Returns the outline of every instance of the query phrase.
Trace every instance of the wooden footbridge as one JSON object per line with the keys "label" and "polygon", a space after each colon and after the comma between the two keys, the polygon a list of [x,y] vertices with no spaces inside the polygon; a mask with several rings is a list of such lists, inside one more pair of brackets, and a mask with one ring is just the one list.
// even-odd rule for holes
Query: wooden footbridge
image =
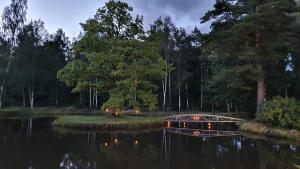
{"label": "wooden footbridge", "polygon": [[235,135],[237,134],[236,130],[238,129],[239,125],[239,123],[243,121],[242,119],[229,117],[225,116],[208,114],[186,114],[182,115],[176,115],[167,117],[164,119],[165,129],[170,132],[184,135],[197,136],[220,136]]}

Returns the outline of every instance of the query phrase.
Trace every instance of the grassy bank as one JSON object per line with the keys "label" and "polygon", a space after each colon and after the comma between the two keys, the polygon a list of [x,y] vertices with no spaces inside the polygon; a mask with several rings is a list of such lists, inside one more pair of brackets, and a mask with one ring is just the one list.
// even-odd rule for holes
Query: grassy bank
{"label": "grassy bank", "polygon": [[129,116],[114,117],[108,116],[102,115],[104,116],[76,116],[72,115],[74,116],[61,116],[56,119],[53,123],[54,126],[76,129],[139,129],[158,128],[163,126],[163,122],[162,118],[158,117],[142,116],[141,117]]}
{"label": "grassy bank", "polygon": [[287,139],[300,141],[300,131],[296,130],[292,130],[277,128],[270,127],[264,124],[252,121],[248,121],[240,124],[240,130],[242,131],[260,135],[268,136],[273,137],[283,138]]}

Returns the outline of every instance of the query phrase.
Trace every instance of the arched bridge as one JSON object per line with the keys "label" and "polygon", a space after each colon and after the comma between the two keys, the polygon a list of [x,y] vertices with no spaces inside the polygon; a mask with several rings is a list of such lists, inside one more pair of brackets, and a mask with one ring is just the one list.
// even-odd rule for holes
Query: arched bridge
{"label": "arched bridge", "polygon": [[179,115],[169,116],[165,118],[165,121],[172,122],[211,122],[215,123],[217,122],[228,123],[239,122],[243,121],[242,119],[229,117],[225,116],[216,115],[206,114],[185,114],[183,115]]}
{"label": "arched bridge", "polygon": [[177,133],[180,132],[185,132],[193,134],[198,134],[197,132],[201,130],[202,132],[200,133],[210,133],[215,131],[217,133],[223,135],[227,135],[229,130],[230,132],[238,130],[239,124],[239,123],[243,121],[242,119],[229,117],[225,116],[208,114],[186,114],[182,115],[177,115],[166,117],[164,121],[165,127],[165,128]]}

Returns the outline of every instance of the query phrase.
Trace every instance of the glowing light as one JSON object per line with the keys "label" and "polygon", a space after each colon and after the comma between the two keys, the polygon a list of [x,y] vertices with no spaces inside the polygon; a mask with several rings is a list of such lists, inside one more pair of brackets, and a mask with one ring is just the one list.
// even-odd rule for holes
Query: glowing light
{"label": "glowing light", "polygon": [[109,109],[104,110],[108,113],[109,111]]}
{"label": "glowing light", "polygon": [[186,122],[184,122],[183,125],[184,128],[186,128]]}
{"label": "glowing light", "polygon": [[137,114],[140,112],[137,110],[134,112]]}
{"label": "glowing light", "polygon": [[200,120],[200,117],[198,116],[193,116],[193,120]]}
{"label": "glowing light", "polygon": [[167,127],[171,127],[171,122],[168,121],[167,123]]}
{"label": "glowing light", "polygon": [[135,139],[134,144],[138,145],[136,144],[139,144],[138,140],[136,140]]}
{"label": "glowing light", "polygon": [[193,135],[197,135],[196,136],[200,135],[200,132],[197,130],[193,132]]}
{"label": "glowing light", "polygon": [[208,125],[208,129],[211,129],[211,123],[209,121]]}
{"label": "glowing light", "polygon": [[118,143],[118,139],[115,139],[114,142],[116,145]]}
{"label": "glowing light", "polygon": [[108,143],[106,141],[104,145],[106,148],[108,145]]}

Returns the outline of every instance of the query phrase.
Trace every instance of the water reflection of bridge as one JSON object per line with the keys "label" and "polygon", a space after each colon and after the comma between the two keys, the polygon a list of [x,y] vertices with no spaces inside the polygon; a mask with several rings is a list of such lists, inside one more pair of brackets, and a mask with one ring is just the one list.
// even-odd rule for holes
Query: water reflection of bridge
{"label": "water reflection of bridge", "polygon": [[[228,131],[232,131],[237,129],[240,122],[244,120],[236,118],[235,118],[217,115],[205,114],[187,114],[183,115],[177,115],[166,117],[164,123],[165,121],[165,127],[171,131],[172,132],[178,133],[182,133],[183,132],[188,134],[189,133],[201,135],[207,133],[209,134],[214,133],[220,135],[227,135]],[[202,130],[200,131],[196,131],[198,130]]]}
{"label": "water reflection of bridge", "polygon": [[235,131],[211,130],[194,129],[180,128],[167,128],[166,131],[170,133],[173,133],[182,135],[198,137],[216,137],[227,136],[238,135],[238,133],[239,132]]}

